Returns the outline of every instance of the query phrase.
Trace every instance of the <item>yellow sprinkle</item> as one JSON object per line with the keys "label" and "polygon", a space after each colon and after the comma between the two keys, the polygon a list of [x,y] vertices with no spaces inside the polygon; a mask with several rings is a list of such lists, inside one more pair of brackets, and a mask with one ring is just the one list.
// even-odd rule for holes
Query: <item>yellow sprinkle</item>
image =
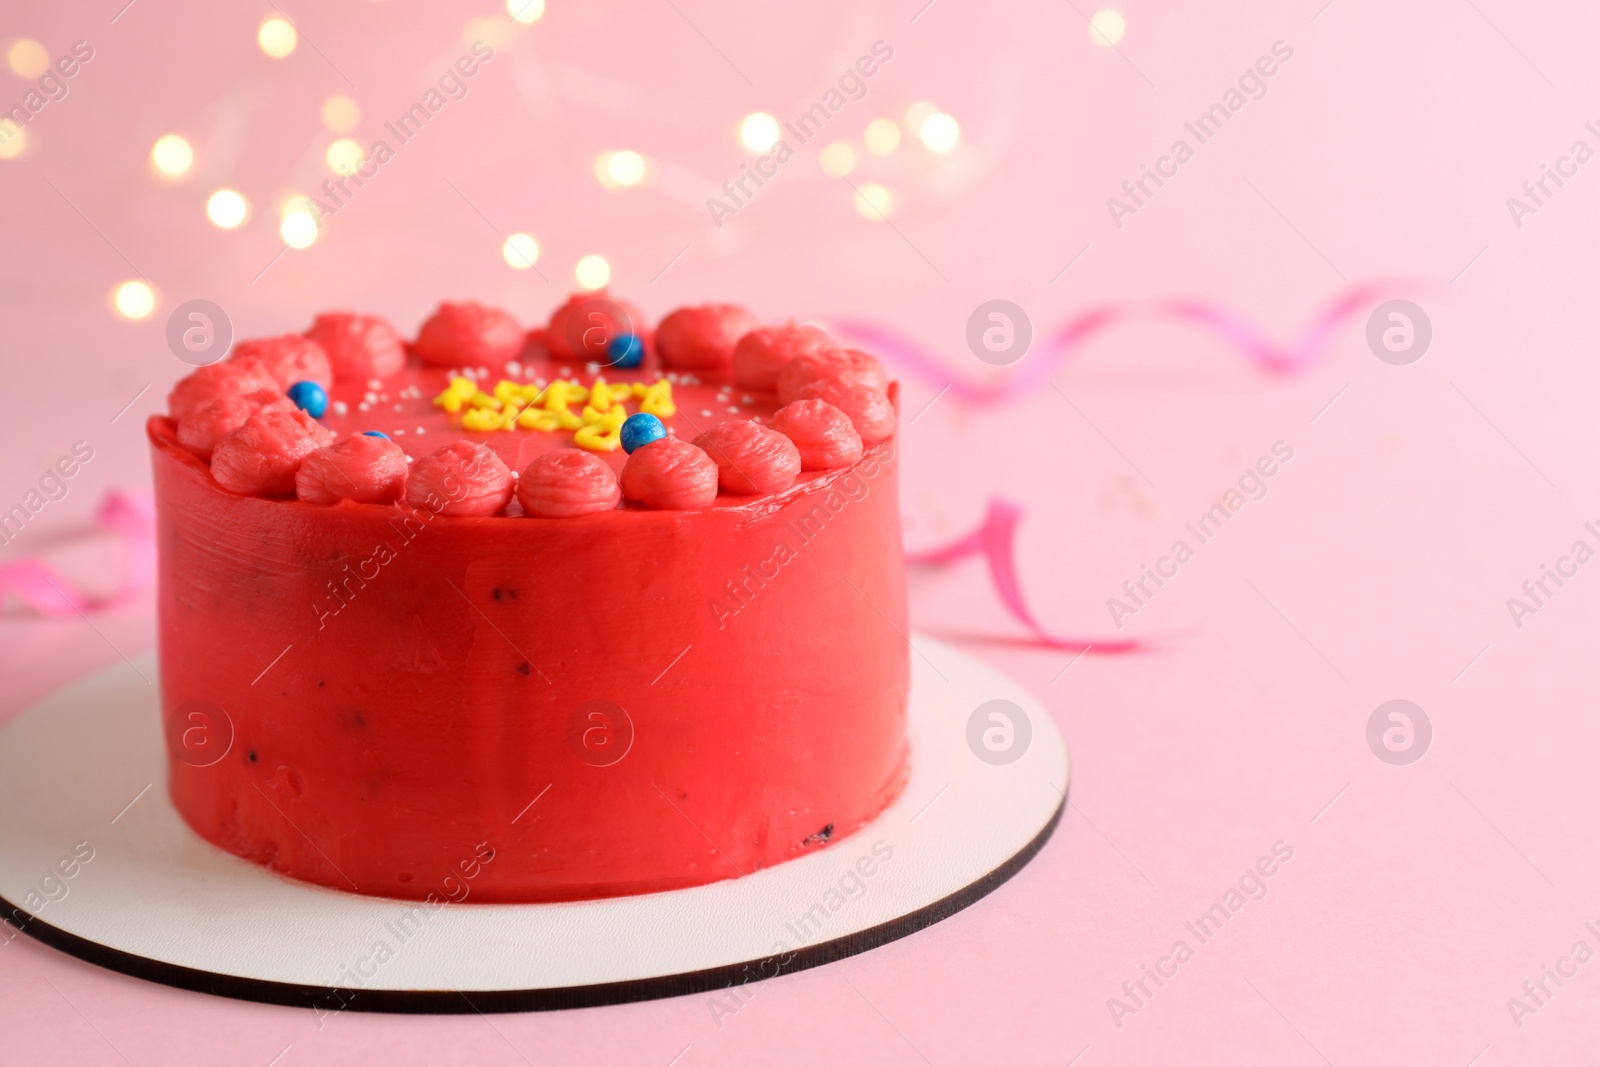
{"label": "yellow sprinkle", "polygon": [[586,425],[598,425],[608,429],[619,428],[627,417],[627,411],[620,405],[616,405],[605,411],[601,411],[587,404],[582,411],[582,422]]}
{"label": "yellow sprinkle", "polygon": [[[628,414],[625,401],[639,397],[641,409],[664,418],[677,413],[671,397],[671,384],[664,379],[653,382],[609,383],[601,375],[589,387],[569,379],[556,379],[545,386],[502,379],[495,384],[493,394],[483,392],[472,380],[458,375],[431,403],[451,414],[460,414],[462,428],[479,432],[522,429],[550,432],[568,429],[581,437],[580,446],[595,451],[613,451],[620,446],[620,429]],[[571,409],[574,404],[583,404],[580,415]]]}
{"label": "yellow sprinkle", "polygon": [[616,450],[621,445],[620,430],[608,432],[599,424],[581,426],[574,435],[574,442],[578,447],[597,452],[607,452]]}
{"label": "yellow sprinkle", "polygon": [[564,380],[558,380],[551,383],[544,393],[544,405],[546,410],[553,414],[562,429],[576,430],[583,425],[582,420],[567,407],[569,403],[580,402],[586,398],[588,390],[580,385]]}
{"label": "yellow sprinkle", "polygon": [[661,418],[667,418],[676,414],[676,408],[672,400],[670,383],[662,379],[647,389],[640,404],[640,410]]}
{"label": "yellow sprinkle", "polygon": [[476,431],[487,431],[501,429],[501,416],[496,412],[476,408],[466,411],[462,418],[462,424],[464,429]]}
{"label": "yellow sprinkle", "polygon": [[550,432],[560,428],[559,420],[552,412],[530,407],[523,410],[517,418],[516,423],[520,428]]}

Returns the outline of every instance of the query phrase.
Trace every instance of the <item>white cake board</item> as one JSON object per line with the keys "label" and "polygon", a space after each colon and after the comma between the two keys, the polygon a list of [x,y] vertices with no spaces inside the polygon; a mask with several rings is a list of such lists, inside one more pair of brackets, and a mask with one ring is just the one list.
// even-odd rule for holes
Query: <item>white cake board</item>
{"label": "white cake board", "polygon": [[[153,655],[61,689],[0,729],[0,915],[0,949],[21,930],[58,949],[117,971],[190,990],[330,1011],[469,1012],[548,1010],[702,992],[827,963],[908,935],[977,901],[1017,872],[1041,848],[1059,820],[1069,779],[1066,749],[1050,714],[1014,681],[946,644],[916,637],[909,721],[912,774],[904,795],[872,824],[816,853],[737,879],[689,889],[588,902],[520,905],[462,903],[439,908],[402,938],[413,903],[354,895],[288,880],[215,848],[189,831],[167,799],[158,703]],[[1031,736],[1020,758],[1002,766],[983,761],[969,744],[969,723],[980,704],[999,699],[1021,707]],[[84,841],[94,856],[65,879],[57,866]],[[864,878],[854,868],[876,845],[893,851]]]}

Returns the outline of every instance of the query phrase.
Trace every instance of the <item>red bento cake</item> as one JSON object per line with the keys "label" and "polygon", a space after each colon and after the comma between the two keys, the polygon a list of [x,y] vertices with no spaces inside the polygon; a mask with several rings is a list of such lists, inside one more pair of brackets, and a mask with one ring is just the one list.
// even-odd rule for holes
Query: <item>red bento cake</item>
{"label": "red bento cake", "polygon": [[198,835],[223,849],[296,879],[369,895],[501,902],[563,901],[670,890],[736,877],[821,849],[864,826],[900,794],[907,776],[908,617],[896,489],[895,390],[877,361],[808,326],[765,327],[731,304],[678,309],[651,331],[604,293],[575,296],[532,332],[496,308],[445,303],[408,343],[381,319],[341,313],[320,316],[308,332],[244,343],[173,388],[168,415],[149,419],[159,528],[161,685],[173,804]]}

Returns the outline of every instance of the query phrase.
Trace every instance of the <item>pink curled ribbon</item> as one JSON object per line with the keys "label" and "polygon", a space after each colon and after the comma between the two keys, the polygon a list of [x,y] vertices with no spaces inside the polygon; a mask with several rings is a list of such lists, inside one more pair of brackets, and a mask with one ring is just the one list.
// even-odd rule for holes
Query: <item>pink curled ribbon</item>
{"label": "pink curled ribbon", "polygon": [[1243,318],[1217,305],[1201,300],[1174,298],[1112,302],[1096,305],[1070,319],[1045,338],[1039,357],[1024,361],[1015,374],[999,381],[981,381],[955,372],[946,362],[903,334],[888,327],[859,320],[837,320],[830,324],[839,335],[861,344],[886,360],[937,386],[946,386],[955,397],[983,405],[1016,398],[1048,380],[1060,364],[1100,331],[1124,321],[1181,321],[1195,324],[1227,340],[1263,373],[1290,374],[1305,368],[1321,356],[1338,330],[1364,307],[1396,288],[1391,283],[1372,283],[1350,289],[1327,305],[1290,345],[1280,345]]}
{"label": "pink curled ribbon", "polygon": [[980,554],[986,558],[992,582],[1008,612],[1034,634],[1034,644],[1053,649],[1086,653],[1091,650],[1105,654],[1141,651],[1147,647],[1143,642],[1124,638],[1092,639],[1058,636],[1051,633],[1035,619],[1024,599],[1015,563],[1014,549],[1017,529],[1023,513],[1019,505],[1000,498],[990,500],[988,513],[982,525],[971,533],[945,546],[921,552],[906,554],[909,565],[942,565]]}
{"label": "pink curled ribbon", "polygon": [[9,592],[14,593],[33,610],[43,616],[58,618],[107,610],[126,602],[141,593],[151,584],[156,572],[156,544],[154,502],[151,493],[114,489],[107,492],[96,513],[95,524],[121,541],[125,559],[121,585],[108,596],[96,597],[83,592],[49,566],[34,558],[24,558],[0,565],[0,603]]}

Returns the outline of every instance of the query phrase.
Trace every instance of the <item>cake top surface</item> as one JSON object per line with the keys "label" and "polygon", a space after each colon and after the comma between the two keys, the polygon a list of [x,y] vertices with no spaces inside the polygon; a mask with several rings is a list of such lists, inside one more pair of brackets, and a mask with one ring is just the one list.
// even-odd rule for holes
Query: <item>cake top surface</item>
{"label": "cake top surface", "polygon": [[305,333],[241,341],[225,361],[205,366],[175,385],[168,399],[173,438],[207,465],[218,487],[237,494],[327,504],[407,504],[449,514],[562,518],[625,507],[683,510],[744,503],[860,461],[865,449],[890,438],[895,429],[894,388],[874,356],[845,348],[819,327],[805,325],[764,326],[736,305],[712,304],[677,309],[651,328],[634,309],[602,293],[578,294],[556,309],[544,327],[527,330],[505,311],[472,302],[442,304],[409,342],[379,317],[346,312],[320,314]]}
{"label": "cake top surface", "polygon": [[[409,456],[419,458],[454,440],[469,440],[491,447],[510,468],[519,471],[542,453],[576,446],[572,428],[466,429],[461,411],[451,412],[435,402],[457,380],[465,378],[483,395],[492,397],[502,381],[524,387],[519,397],[502,401],[501,412],[547,410],[545,402],[530,402],[527,394],[546,390],[551,382],[568,381],[591,393],[597,380],[612,388],[627,386],[631,395],[666,380],[676,412],[661,419],[668,433],[688,440],[721,423],[744,418],[768,424],[779,406],[775,392],[743,389],[726,377],[674,371],[652,359],[636,369],[623,369],[599,363],[573,363],[549,359],[540,331],[533,331],[520,357],[500,367],[427,367],[410,358],[400,371],[386,377],[335,381],[328,393],[328,407],[319,420],[338,439],[373,430],[385,434]],[[628,454],[619,449],[595,451],[619,474]],[[565,406],[579,419],[591,398],[577,391]],[[639,395],[618,401],[630,415],[640,410]]]}

